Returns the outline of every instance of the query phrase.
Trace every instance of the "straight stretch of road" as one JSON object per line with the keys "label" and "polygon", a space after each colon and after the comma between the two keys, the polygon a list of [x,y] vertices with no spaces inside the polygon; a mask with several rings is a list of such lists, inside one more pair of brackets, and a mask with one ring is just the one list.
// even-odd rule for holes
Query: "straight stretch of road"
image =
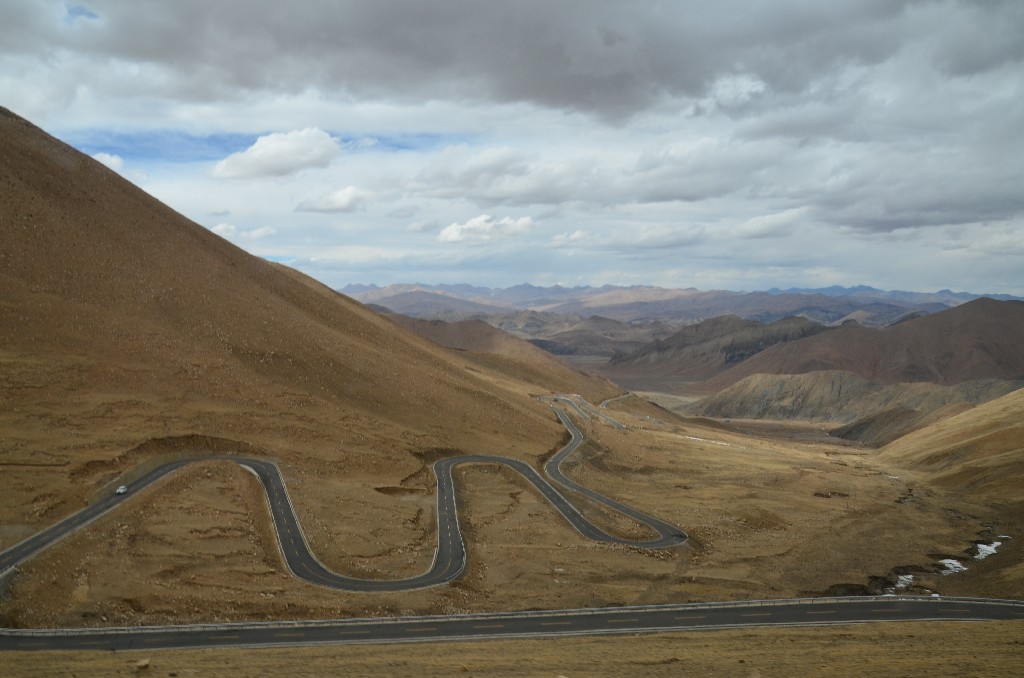
{"label": "straight stretch of road", "polygon": [[[467,552],[458,521],[453,469],[460,464],[499,464],[509,467],[524,476],[581,535],[598,541],[650,548],[664,548],[684,543],[688,536],[676,527],[604,496],[569,479],[560,470],[561,463],[583,442],[583,435],[562,410],[555,410],[571,435],[571,441],[545,465],[545,472],[557,483],[625,514],[650,528],[658,536],[647,540],[631,540],[609,534],[589,521],[565,496],[526,462],[497,456],[469,455],[439,460],[433,466],[437,487],[437,522],[438,542],[433,563],[427,571],[415,577],[390,580],[369,580],[344,576],[331,571],[318,561],[309,548],[290,500],[279,468],[271,461],[241,457],[205,457],[233,460],[255,474],[263,483],[282,553],[289,569],[297,577],[313,584],[340,590],[370,592],[411,590],[441,584],[457,578],[466,568]],[[0,574],[116,507],[142,489],[175,470],[200,459],[188,459],[170,462],[156,468],[130,484],[125,495],[112,494],[32,537],[0,553]]]}
{"label": "straight stretch of road", "polygon": [[93,629],[25,630],[0,629],[0,650],[78,649],[106,650],[157,649],[196,647],[415,642],[520,637],[657,632],[767,626],[801,626],[845,624],[876,621],[935,621],[1024,620],[1024,602],[957,598],[907,597],[869,597],[857,598],[788,600],[525,612],[472,615],[179,626]]}

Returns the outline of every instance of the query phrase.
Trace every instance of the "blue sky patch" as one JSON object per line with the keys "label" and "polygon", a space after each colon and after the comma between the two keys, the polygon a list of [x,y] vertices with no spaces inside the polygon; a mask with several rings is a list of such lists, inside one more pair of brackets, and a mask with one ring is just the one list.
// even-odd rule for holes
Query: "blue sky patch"
{"label": "blue sky patch", "polygon": [[[218,161],[252,146],[262,134],[222,133],[207,135],[196,135],[174,130],[144,130],[124,132],[110,130],[80,129],[58,135],[65,141],[90,156],[101,152],[119,156],[126,161],[138,164],[157,163],[185,163]],[[328,132],[339,140],[346,153],[396,153],[429,150],[467,142],[468,137],[461,135],[422,133],[400,134],[371,134],[353,135]]]}
{"label": "blue sky patch", "polygon": [[405,134],[368,134],[356,136],[342,135],[337,135],[347,152],[401,152],[431,150],[453,145],[468,143],[471,139],[465,135],[430,133],[407,133]]}
{"label": "blue sky patch", "polygon": [[118,156],[128,162],[143,164],[150,163],[181,163],[218,161],[232,154],[246,149],[256,141],[258,135],[229,133],[198,136],[172,130],[151,130],[128,132],[104,130],[75,130],[61,136],[65,141],[79,150],[90,155],[102,152]]}
{"label": "blue sky patch", "polygon": [[63,22],[67,25],[73,25],[78,19],[98,20],[99,16],[89,8],[82,5],[66,5],[66,11]]}

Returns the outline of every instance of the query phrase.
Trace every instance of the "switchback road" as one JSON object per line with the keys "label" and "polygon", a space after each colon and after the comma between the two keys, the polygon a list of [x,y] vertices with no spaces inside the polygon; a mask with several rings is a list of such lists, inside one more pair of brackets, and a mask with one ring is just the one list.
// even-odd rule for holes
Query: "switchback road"
{"label": "switchback road", "polygon": [[[632,540],[609,534],[585,518],[572,502],[526,462],[510,458],[482,455],[469,455],[438,460],[433,466],[437,488],[437,545],[432,565],[426,572],[414,577],[390,580],[360,579],[337,574],[319,562],[308,547],[279,469],[274,463],[266,460],[240,457],[205,457],[233,460],[254,473],[264,486],[282,554],[289,569],[298,578],[317,585],[340,590],[368,592],[412,590],[441,584],[457,578],[465,569],[467,558],[464,540],[459,527],[453,469],[461,464],[498,464],[513,469],[527,479],[581,535],[599,541],[648,548],[664,548],[684,543],[688,536],[676,527],[604,496],[565,477],[560,469],[561,464],[583,441],[583,435],[563,411],[555,411],[571,435],[571,441],[545,465],[545,472],[557,483],[627,515],[652,530],[652,539]],[[169,462],[154,469],[128,485],[126,493],[110,495],[30,538],[0,553],[0,574],[31,557],[129,499],[139,491],[179,468],[201,459],[187,459]]]}

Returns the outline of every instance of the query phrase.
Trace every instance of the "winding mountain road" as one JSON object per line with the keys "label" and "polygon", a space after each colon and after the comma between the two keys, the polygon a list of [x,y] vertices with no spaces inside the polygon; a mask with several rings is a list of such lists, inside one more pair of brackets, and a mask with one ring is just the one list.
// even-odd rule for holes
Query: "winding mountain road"
{"label": "winding mountain road", "polygon": [[426,572],[410,578],[386,580],[353,578],[335,573],[319,562],[308,546],[279,469],[273,462],[261,459],[226,456],[194,458],[169,462],[154,469],[129,485],[125,493],[110,495],[26,540],[0,553],[0,574],[45,549],[119,505],[141,490],[181,467],[197,461],[212,459],[232,460],[254,473],[263,483],[282,554],[289,569],[296,577],[313,584],[339,590],[367,592],[402,591],[428,587],[451,581],[461,575],[467,564],[467,554],[459,523],[453,471],[456,466],[467,464],[492,464],[503,465],[521,474],[582,535],[601,542],[631,545],[644,548],[664,548],[684,543],[688,536],[676,527],[602,495],[567,478],[561,471],[561,464],[584,440],[580,431],[562,410],[555,411],[572,438],[545,466],[545,471],[554,482],[624,514],[646,526],[659,536],[646,540],[632,540],[609,534],[588,520],[570,500],[526,462],[509,458],[484,455],[468,455],[437,460],[433,466],[437,488],[437,545],[432,565]]}
{"label": "winding mountain road", "polygon": [[[0,629],[0,650],[67,649],[123,650],[221,646],[254,646],[329,643],[399,642],[518,636],[627,633],[693,629],[732,628],[739,626],[840,624],[871,621],[1024,619],[1024,601],[902,596],[736,602],[440,616],[121,628],[41,629]],[[319,586],[350,591],[401,591],[433,586],[456,579],[466,568],[467,555],[459,523],[452,469],[461,464],[501,464],[521,473],[576,530],[592,540],[650,548],[664,548],[686,543],[687,535],[678,528],[600,494],[569,479],[561,472],[561,464],[583,443],[583,435],[563,410],[554,410],[571,435],[571,441],[544,465],[545,474],[555,483],[629,516],[652,531],[652,539],[632,540],[612,535],[587,520],[570,500],[526,462],[499,456],[471,455],[439,460],[433,465],[437,486],[437,547],[431,568],[416,577],[390,580],[366,580],[336,574],[322,565],[310,551],[291,503],[280,470],[272,461],[240,457],[208,457],[173,461],[157,467],[131,483],[124,494],[113,494],[0,553],[0,575],[130,499],[134,494],[183,466],[204,459],[231,459],[252,472],[262,481],[284,559],[294,576]]]}

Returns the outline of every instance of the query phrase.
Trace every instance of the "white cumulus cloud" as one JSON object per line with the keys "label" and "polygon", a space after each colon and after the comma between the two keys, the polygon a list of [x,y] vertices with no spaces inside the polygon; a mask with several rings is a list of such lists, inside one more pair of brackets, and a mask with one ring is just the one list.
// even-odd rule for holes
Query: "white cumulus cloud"
{"label": "white cumulus cloud", "polygon": [[123,170],[124,164],[123,158],[117,155],[103,152],[99,152],[92,155],[91,157],[113,170],[120,173]]}
{"label": "white cumulus cloud", "polygon": [[529,233],[533,225],[532,217],[524,217],[516,219],[507,217],[497,220],[489,215],[481,215],[471,219],[464,223],[453,223],[441,230],[437,239],[442,242],[460,242],[469,240],[482,241],[488,241],[498,237],[507,237]]}
{"label": "white cumulus cloud", "polygon": [[216,164],[212,173],[216,178],[239,179],[286,176],[308,168],[324,168],[340,153],[340,146],[337,140],[322,129],[311,127],[284,133],[274,133],[259,137],[254,144],[245,150],[231,155]]}
{"label": "white cumulus cloud", "polygon": [[372,193],[353,186],[349,186],[326,194],[317,198],[302,201],[296,208],[297,211],[319,212],[329,213],[336,212],[353,212],[363,208],[368,200],[372,197]]}

